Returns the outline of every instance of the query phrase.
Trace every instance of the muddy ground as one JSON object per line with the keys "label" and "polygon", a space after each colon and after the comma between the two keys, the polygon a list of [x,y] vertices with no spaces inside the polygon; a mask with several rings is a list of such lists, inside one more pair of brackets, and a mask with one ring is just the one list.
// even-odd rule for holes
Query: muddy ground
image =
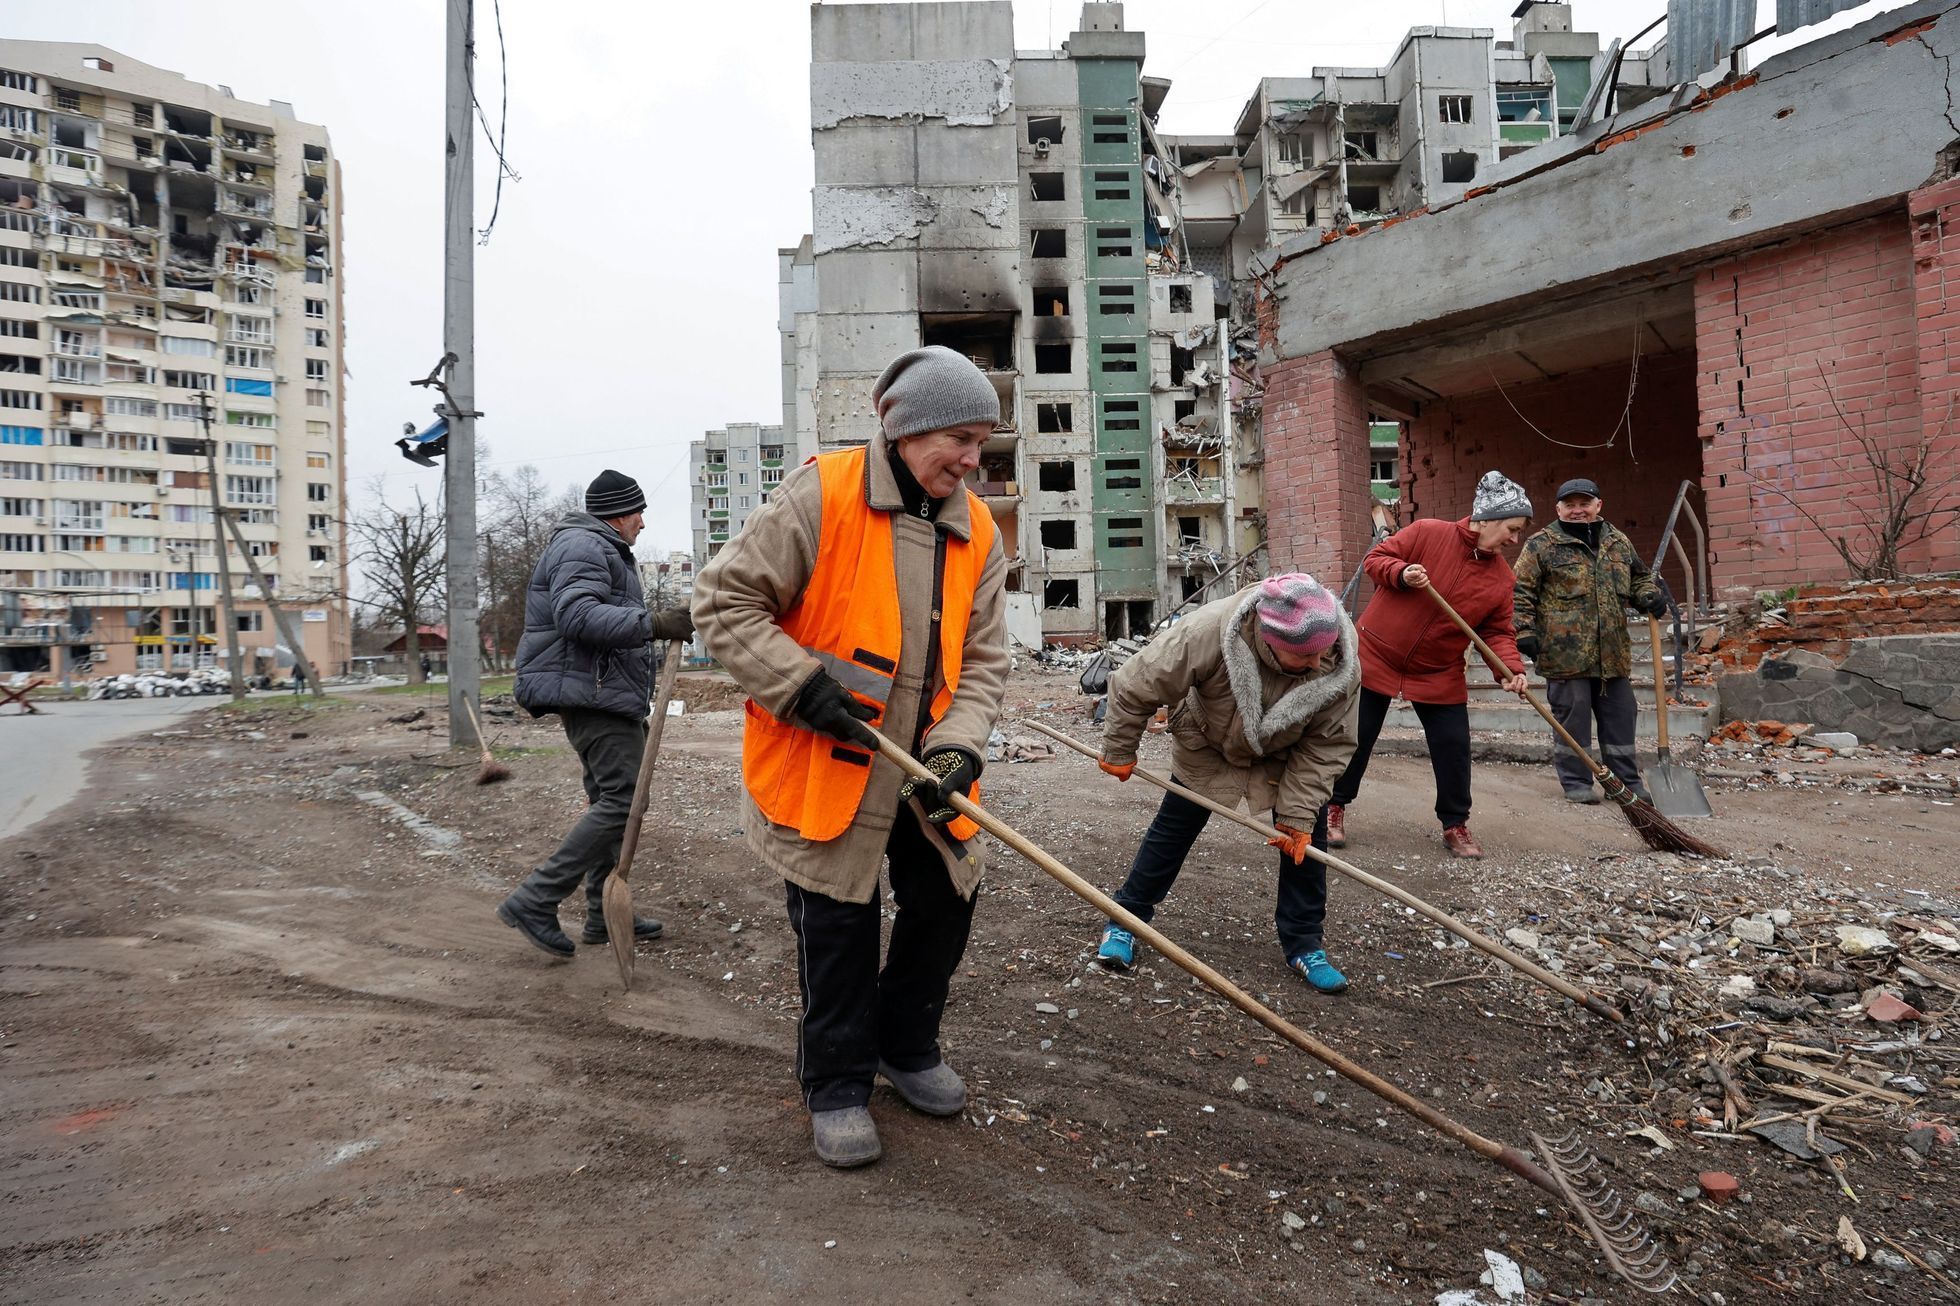
{"label": "muddy ground", "polygon": [[[212,711],[106,751],[90,794],[0,850],[0,1299],[13,1301],[978,1301],[1431,1302],[1443,1288],[1474,1288],[1488,1247],[1524,1264],[1546,1298],[1626,1300],[1572,1219],[1533,1188],[1413,1123],[1226,1008],[1154,953],[1122,978],[1087,965],[1096,914],[1026,863],[997,848],[943,1039],[974,1098],[964,1119],[916,1116],[881,1084],[873,1102],[887,1156],[873,1168],[837,1173],[814,1162],[791,1070],[798,991],[780,884],[757,869],[738,839],[739,715],[695,684],[694,712],[670,722],[635,883],[638,904],[667,921],[667,939],[640,949],[636,991],[623,995],[603,947],[556,964],[495,921],[493,906],[574,820],[584,798],[555,721],[492,719],[514,779],[478,788],[473,763],[440,752],[441,715],[391,722],[421,700],[396,694]],[[1849,1262],[1831,1242],[1839,1215],[1960,1269],[1960,1148],[1918,1161],[1879,1127],[1844,1156],[1855,1205],[1819,1165],[1669,1125],[1673,1151],[1622,1135],[1650,1118],[1679,1052],[1628,1038],[1465,952],[1391,903],[1335,878],[1328,945],[1356,982],[1343,998],[1314,997],[1286,972],[1272,936],[1270,851],[1215,821],[1157,923],[1294,1021],[1489,1136],[1522,1145],[1526,1130],[1578,1126],[1613,1159],[1619,1184],[1673,1208],[1648,1220],[1704,1301],[1942,1300],[1937,1275]],[[1646,856],[1613,811],[1565,806],[1546,768],[1480,764],[1474,825],[1490,860],[1450,863],[1437,842],[1425,761],[1382,757],[1352,814],[1352,860],[1498,932],[1535,915],[1542,930],[1634,884],[1670,886],[1716,917],[1850,886],[1882,903],[1910,888],[1950,901],[1960,892],[1960,809],[1917,796],[1715,788],[1720,819],[1697,828],[1759,863],[1704,870]],[[988,770],[989,806],[1092,880],[1115,886],[1155,805],[1155,793],[1070,757]],[[1016,676],[1007,709],[1094,738],[1069,676]],[[1720,1207],[1676,1196],[1708,1168],[1733,1171],[1747,1199]],[[1602,1075],[1637,1087],[1633,1100],[1602,1103],[1582,1086]],[[1145,763],[1167,767],[1167,743],[1150,739]]]}

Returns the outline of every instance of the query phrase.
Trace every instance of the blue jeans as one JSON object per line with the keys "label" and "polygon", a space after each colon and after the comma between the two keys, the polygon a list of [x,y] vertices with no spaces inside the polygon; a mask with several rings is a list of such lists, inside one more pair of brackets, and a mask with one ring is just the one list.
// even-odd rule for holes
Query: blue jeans
{"label": "blue jeans", "polygon": [[[1210,818],[1209,810],[1175,793],[1167,793],[1140,845],[1127,879],[1113,896],[1117,903],[1147,923],[1152,920],[1156,906],[1168,895],[1190,850]],[[1289,959],[1321,948],[1326,899],[1326,872],[1323,865],[1310,859],[1297,867],[1283,852],[1278,854],[1279,870],[1274,923],[1284,954]],[[1314,849],[1327,850],[1326,808],[1324,804],[1316,813],[1311,839]]]}

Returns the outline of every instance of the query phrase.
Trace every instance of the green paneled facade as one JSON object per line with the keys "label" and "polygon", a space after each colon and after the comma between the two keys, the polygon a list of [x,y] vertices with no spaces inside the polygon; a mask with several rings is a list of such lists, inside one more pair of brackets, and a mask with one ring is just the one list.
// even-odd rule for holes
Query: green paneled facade
{"label": "green paneled facade", "polygon": [[1157,599],[1156,561],[1160,546],[1155,500],[1150,388],[1149,291],[1145,265],[1146,233],[1139,127],[1136,121],[1140,67],[1134,60],[1083,58],[1076,60],[1081,108],[1081,178],[1086,302],[1083,307],[1089,384],[1094,396],[1095,424],[1091,474],[1097,601]]}

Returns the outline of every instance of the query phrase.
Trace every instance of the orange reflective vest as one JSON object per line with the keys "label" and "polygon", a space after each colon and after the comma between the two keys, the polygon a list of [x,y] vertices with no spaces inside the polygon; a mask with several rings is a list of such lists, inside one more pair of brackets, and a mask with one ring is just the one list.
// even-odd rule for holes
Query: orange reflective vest
{"label": "orange reflective vest", "polygon": [[[823,498],[819,548],[813,571],[796,606],[777,624],[849,691],[882,710],[872,724],[881,725],[900,660],[903,627],[894,558],[891,513],[872,509],[865,499],[867,449],[862,447],[816,456]],[[743,773],[748,793],[771,823],[792,828],[814,843],[835,839],[849,829],[860,807],[872,768],[871,753],[777,719],[751,700],[745,706]],[[946,534],[940,620],[940,685],[928,708],[929,721],[936,724],[945,714],[957,689],[974,596],[997,530],[990,513],[976,496],[967,492],[972,539]],[[978,832],[978,825],[961,815],[945,828],[962,843]]]}

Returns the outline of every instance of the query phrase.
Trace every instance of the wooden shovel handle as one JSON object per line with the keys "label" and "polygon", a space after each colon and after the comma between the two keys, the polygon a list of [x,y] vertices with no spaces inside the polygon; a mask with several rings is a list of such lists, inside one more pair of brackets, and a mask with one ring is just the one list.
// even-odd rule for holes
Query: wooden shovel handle
{"label": "wooden shovel handle", "polygon": [[[1619,783],[1609,770],[1586,751],[1538,698],[1527,690],[1521,695],[1552,728],[1570,750],[1586,764],[1596,777],[1608,783],[1609,793],[1612,785]],[[1457,627],[1471,640],[1483,655],[1495,665],[1505,665],[1490,647],[1437,590],[1433,583],[1423,588]]]}
{"label": "wooden shovel handle", "polygon": [[659,751],[666,713],[681,658],[681,641],[670,640],[668,646],[648,727],[647,738],[617,862],[612,874],[622,880],[627,878],[636,851],[645,812],[648,805],[651,776]]}
{"label": "wooden shovel handle", "polygon": [[1659,620],[1650,613],[1648,619],[1656,701],[1658,754],[1663,761],[1669,757],[1668,714],[1669,699],[1662,662],[1662,639]]}

